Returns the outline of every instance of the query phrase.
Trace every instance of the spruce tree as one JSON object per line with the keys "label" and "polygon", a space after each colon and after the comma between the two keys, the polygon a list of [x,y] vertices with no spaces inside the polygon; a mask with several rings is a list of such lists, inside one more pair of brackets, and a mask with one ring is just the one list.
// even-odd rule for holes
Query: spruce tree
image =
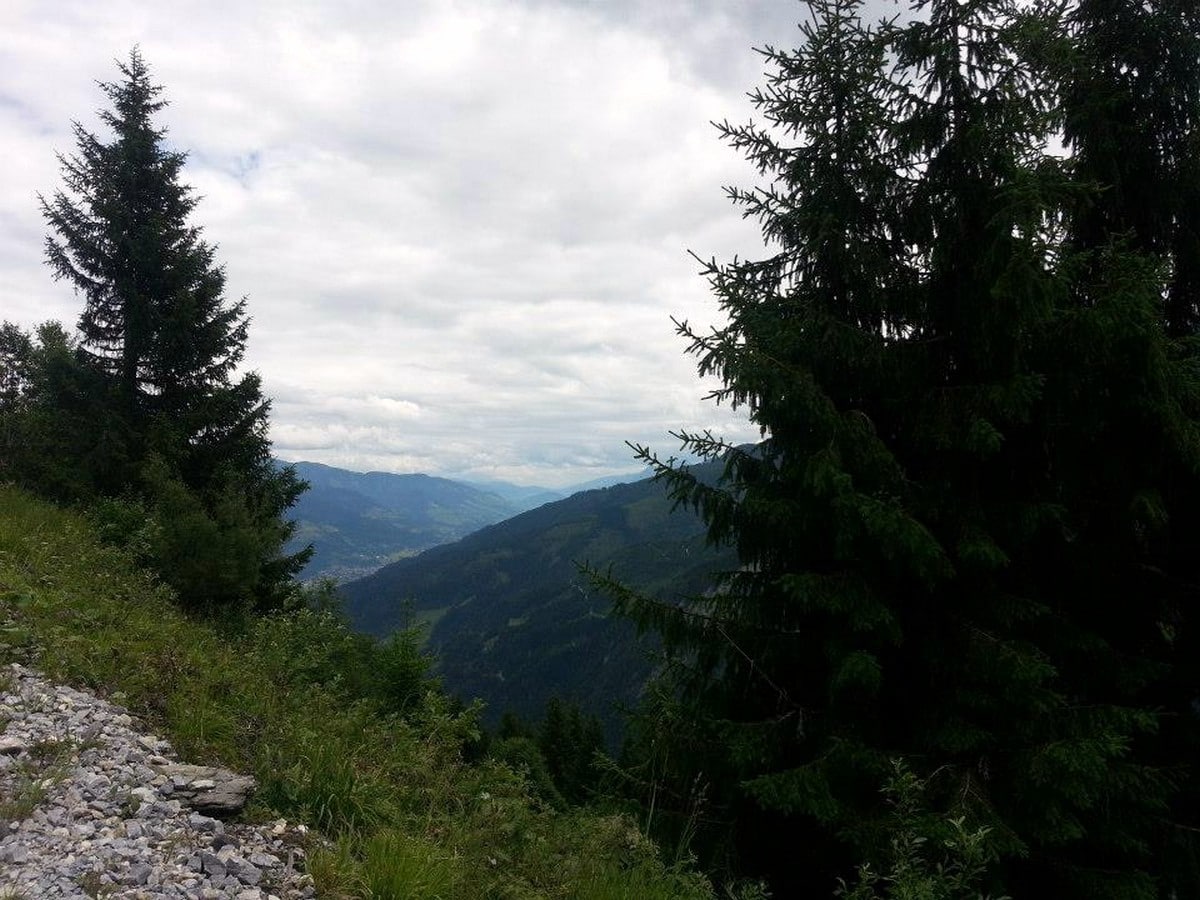
{"label": "spruce tree", "polygon": [[583,714],[578,705],[552,697],[546,704],[543,719],[537,730],[537,743],[549,774],[562,797],[571,803],[579,804],[588,801],[595,791],[598,779],[596,757],[604,748],[602,728],[598,719]]}
{"label": "spruce tree", "polygon": [[100,85],[112,105],[99,115],[113,136],[107,142],[75,123],[76,155],[59,157],[66,189],[41,202],[52,233],[46,240],[47,260],[56,279],[67,280],[86,302],[79,323],[82,362],[103,380],[107,412],[122,423],[123,445],[118,463],[94,474],[99,494],[131,494],[145,498],[160,518],[160,558],[166,575],[190,603],[212,607],[252,594],[260,604],[273,605],[306,556],[280,554],[293,527],[281,519],[304,487],[291,469],[278,470],[271,460],[268,433],[269,402],[263,395],[258,374],[238,372],[247,339],[246,301],[229,302],[225,297],[225,274],[197,226],[188,222],[198,199],[180,179],[187,154],[167,147],[165,131],[153,119],[167,105],[136,48],[120,67],[121,80]]}
{"label": "spruce tree", "polygon": [[768,874],[782,895],[827,894],[852,861],[885,856],[888,838],[879,791],[896,757],[919,769],[941,810],[987,828],[998,856],[990,888],[1020,896],[1150,898],[1173,879],[1163,855],[1162,829],[1181,799],[1182,755],[1163,749],[1163,716],[1186,720],[1199,686],[1177,649],[1195,639],[1197,517],[1164,497],[1194,498],[1200,479],[1194,327],[1171,317],[1167,277],[1194,261],[1164,265],[1161,244],[1129,242],[1103,219],[1086,241],[1078,233],[1082,212],[1107,202],[1106,187],[1081,161],[1049,152],[1064,114],[1061,86],[1048,61],[1085,43],[1056,6],[1001,0],[913,0],[909,22],[864,26],[858,0],[813,0],[798,50],[764,52],[774,72],[753,98],[766,124],[719,127],[755,163],[768,185],[728,193],[762,228],[771,256],[704,266],[729,325],[706,333],[679,325],[701,367],[724,381],[713,397],[746,408],[764,437],[754,449],[732,447],[708,434],[680,434],[690,452],[726,459],[724,482],[714,488],[640,447],[679,501],[701,511],[713,541],[737,547],[741,564],[712,594],[676,609],[616,587],[619,608],[663,634],[679,694],[693,711],[696,733],[680,738],[737,836],[740,867]]}
{"label": "spruce tree", "polygon": [[76,339],[59,323],[52,321],[38,326],[31,335],[6,322],[0,332],[0,368],[7,388],[0,403],[0,477],[19,483],[57,500],[72,501],[96,496],[97,481],[110,480],[127,467],[125,420],[109,410],[107,393],[101,377],[81,362]]}
{"label": "spruce tree", "polygon": [[29,388],[33,350],[33,343],[30,335],[12,323],[5,321],[0,325],[0,472],[11,478],[24,445],[23,422]]}
{"label": "spruce tree", "polygon": [[[1090,368],[1076,373],[1073,395],[1089,399],[1076,413],[1088,423],[1064,464],[1078,470],[1082,457],[1098,476],[1079,484],[1079,504],[1088,510],[1088,537],[1072,573],[1108,609],[1122,609],[1126,598],[1139,596],[1157,617],[1115,621],[1115,641],[1135,652],[1151,652],[1167,674],[1149,685],[1140,702],[1162,710],[1159,731],[1143,750],[1172,773],[1178,787],[1162,820],[1156,843],[1163,895],[1190,896],[1200,882],[1200,783],[1194,763],[1200,758],[1200,719],[1196,714],[1200,680],[1200,634],[1195,627],[1196,585],[1200,578],[1200,497],[1197,493],[1195,423],[1200,414],[1194,374],[1200,325],[1200,6],[1179,0],[1132,4],[1100,0],[1078,0],[1066,21],[1074,52],[1057,56],[1048,69],[1062,93],[1062,127],[1076,179],[1099,187],[1070,210],[1069,241],[1090,273],[1117,251],[1132,251],[1161,272],[1157,291],[1142,297],[1141,329],[1121,335],[1121,343],[1097,341]],[[1095,480],[1115,478],[1119,472],[1126,491],[1092,493]],[[1095,316],[1109,315],[1115,298],[1100,306],[1082,297]],[[1092,457],[1096,446],[1104,446],[1107,466],[1100,469]],[[1079,325],[1095,327],[1081,315]]]}

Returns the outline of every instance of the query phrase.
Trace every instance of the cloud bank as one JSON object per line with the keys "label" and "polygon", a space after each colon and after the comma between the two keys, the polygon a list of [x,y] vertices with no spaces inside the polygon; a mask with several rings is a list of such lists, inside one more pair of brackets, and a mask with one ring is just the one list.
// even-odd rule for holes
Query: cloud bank
{"label": "cloud bank", "polygon": [[751,117],[744,93],[762,80],[754,46],[792,42],[802,6],[765,0],[610,0],[411,0],[407,2],[45,2],[9,0],[0,14],[0,133],[7,161],[0,173],[0,316],[28,326],[51,317],[74,323],[81,304],[41,263],[44,233],[35,198],[60,186],[55,152],[72,153],[71,120],[98,131],[95,111],[104,100],[94,81],[117,78],[114,62],[137,43],[171,104],[163,115],[171,145],[190,152],[185,178],[203,198],[194,216],[226,267],[230,297],[247,296],[253,320],[247,358],[274,399],[272,434],[278,455],[353,468],[495,478],[556,486],[633,468],[626,440],[674,450],[668,430],[709,428],[741,441],[756,435],[742,415],[711,404],[669,317],[716,324],[719,313],[688,249],[706,258],[761,253],[757,230],[724,200],[722,184],[754,182],[750,166],[720,143],[709,121]]}

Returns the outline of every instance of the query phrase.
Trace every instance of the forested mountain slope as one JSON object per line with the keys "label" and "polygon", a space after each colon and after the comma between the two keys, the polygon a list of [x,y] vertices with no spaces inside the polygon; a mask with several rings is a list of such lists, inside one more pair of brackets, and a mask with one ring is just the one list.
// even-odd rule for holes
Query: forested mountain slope
{"label": "forested mountain slope", "polygon": [[646,642],[639,642],[630,623],[609,616],[610,598],[593,590],[576,564],[585,562],[655,596],[670,600],[707,589],[712,572],[730,565],[732,559],[707,548],[700,520],[686,510],[673,511],[661,483],[646,480],[573,495],[481,530],[453,544],[436,547],[342,586],[348,613],[355,628],[383,636],[417,618],[430,624],[429,642],[448,690],[465,698],[483,697],[492,721],[507,709],[535,718],[552,695],[570,699],[603,718],[613,734],[613,704],[634,702],[654,664]]}
{"label": "forested mountain slope", "polygon": [[519,508],[495,493],[452,480],[420,474],[360,473],[310,462],[294,463],[297,474],[311,485],[290,512],[299,525],[289,547],[300,548],[311,543],[316,551],[300,577],[308,579],[324,576],[339,578],[363,575],[391,561],[461,537],[477,529],[515,514]]}

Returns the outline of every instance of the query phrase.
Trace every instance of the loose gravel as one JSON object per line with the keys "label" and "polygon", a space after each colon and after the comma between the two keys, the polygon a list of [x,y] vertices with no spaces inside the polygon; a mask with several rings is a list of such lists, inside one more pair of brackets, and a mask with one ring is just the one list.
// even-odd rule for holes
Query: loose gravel
{"label": "loose gravel", "polygon": [[316,896],[310,876],[304,874],[304,827],[281,820],[263,825],[229,824],[193,809],[194,789],[210,786],[181,776],[170,743],[141,729],[127,710],[86,692],[51,683],[34,670],[16,664],[0,667],[0,900],[51,900],[55,898],[111,898],[214,900],[302,900]]}

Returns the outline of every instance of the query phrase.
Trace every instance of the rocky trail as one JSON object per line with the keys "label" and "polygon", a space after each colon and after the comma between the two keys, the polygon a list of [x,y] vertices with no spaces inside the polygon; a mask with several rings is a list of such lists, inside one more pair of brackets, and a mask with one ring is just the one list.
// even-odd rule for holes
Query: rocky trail
{"label": "rocky trail", "polygon": [[126,710],[86,692],[51,683],[31,669],[15,664],[0,668],[0,900],[45,900],[64,898],[295,900],[316,896],[310,877],[303,872],[305,828],[281,820],[263,825],[229,824],[222,820],[240,809],[254,785],[253,779],[222,770],[178,763],[168,742],[144,731]]}

